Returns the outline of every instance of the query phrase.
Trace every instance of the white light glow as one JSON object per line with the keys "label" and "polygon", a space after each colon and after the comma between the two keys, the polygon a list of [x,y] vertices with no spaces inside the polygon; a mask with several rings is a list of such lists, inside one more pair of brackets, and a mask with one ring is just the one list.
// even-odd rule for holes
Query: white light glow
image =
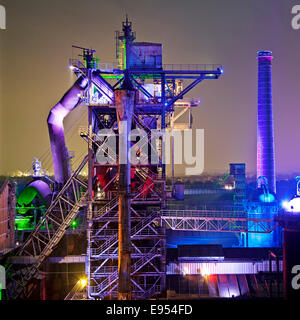
{"label": "white light glow", "polygon": [[81,279],[80,282],[81,286],[84,287],[87,285],[87,280],[85,279]]}
{"label": "white light glow", "polygon": [[282,208],[287,209],[289,204],[289,201],[285,200],[284,202],[283,200],[281,204]]}
{"label": "white light glow", "polygon": [[201,272],[200,272],[203,277],[206,277],[210,275],[208,269],[206,268],[201,269]]}
{"label": "white light glow", "polygon": [[285,208],[287,212],[300,213],[300,197],[295,197],[297,198],[294,198],[288,202],[284,208]]}

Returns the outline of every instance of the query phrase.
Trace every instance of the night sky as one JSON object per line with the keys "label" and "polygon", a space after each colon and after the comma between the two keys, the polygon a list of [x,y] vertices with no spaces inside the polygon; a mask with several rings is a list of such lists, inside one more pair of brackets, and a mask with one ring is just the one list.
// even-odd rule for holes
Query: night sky
{"label": "night sky", "polygon": [[[121,29],[121,23],[127,12],[137,34],[136,40],[163,43],[163,63],[220,63],[224,65],[225,75],[219,80],[209,80],[197,86],[189,95],[201,99],[201,105],[194,113],[194,128],[205,128],[205,172],[227,172],[229,162],[246,162],[248,172],[254,173],[256,169],[256,138],[257,70],[256,51],[261,50],[272,50],[274,55],[273,70],[273,103],[274,107],[276,167],[278,174],[300,173],[299,123],[300,115],[299,99],[300,95],[300,30],[296,31],[291,28],[291,8],[300,1],[279,0],[123,0],[1,0],[7,11],[7,31],[0,30],[0,48],[1,150],[0,174],[29,170],[34,156],[43,157],[46,168],[50,169],[50,147],[46,120],[49,112],[75,80],[68,67],[68,60],[72,55],[72,44],[93,48],[97,51],[96,55],[102,62],[111,62],[115,57],[115,31]],[[70,133],[67,142],[70,150],[75,150],[78,156],[84,152],[87,146],[77,135],[77,127],[71,128],[77,117],[86,111],[84,106],[66,120],[66,129]]]}

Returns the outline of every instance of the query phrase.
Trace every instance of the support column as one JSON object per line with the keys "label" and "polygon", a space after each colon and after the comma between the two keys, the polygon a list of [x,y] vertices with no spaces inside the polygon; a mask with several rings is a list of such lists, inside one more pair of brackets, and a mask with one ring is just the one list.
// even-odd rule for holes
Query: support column
{"label": "support column", "polygon": [[[166,113],[166,99],[165,90],[166,80],[165,75],[164,73],[161,77],[161,101],[162,105],[161,122],[161,130],[164,134],[165,133],[166,125],[166,119],[165,121]],[[166,167],[165,163],[166,159],[164,153],[162,156],[163,165],[162,163],[162,178],[165,179],[166,177]],[[164,151],[164,148],[163,149]]]}
{"label": "support column", "polygon": [[[93,177],[94,159],[93,144],[90,138],[88,141],[88,185],[87,208],[87,245],[86,268],[86,272],[88,285],[87,286],[87,294],[88,298],[93,299],[90,294],[91,282],[91,277],[90,273],[91,267],[91,240],[93,221],[92,222],[93,214],[93,196],[92,198],[93,190]],[[92,137],[93,131],[92,108],[90,105],[88,108],[88,135]],[[90,101],[91,75],[91,70],[88,71],[89,86],[88,97],[88,101]]]}
{"label": "support column", "polygon": [[119,300],[131,300],[131,282],[130,278],[131,268],[131,260],[130,255],[131,243],[130,236],[131,230],[130,207],[130,187],[131,181],[130,177],[131,173],[129,135],[130,135],[135,98],[135,92],[128,79],[125,74],[125,79],[123,83],[122,88],[115,91],[115,99],[118,122],[119,134],[119,164],[118,168],[119,178],[119,221],[118,225],[119,235],[118,262],[119,287],[118,292],[118,296]]}

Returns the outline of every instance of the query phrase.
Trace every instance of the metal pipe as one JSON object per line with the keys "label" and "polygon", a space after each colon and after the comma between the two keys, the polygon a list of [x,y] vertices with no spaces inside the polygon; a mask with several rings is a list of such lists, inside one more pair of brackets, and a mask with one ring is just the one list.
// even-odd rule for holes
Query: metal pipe
{"label": "metal pipe", "polygon": [[80,77],[71,88],[63,97],[51,110],[47,119],[50,141],[52,156],[55,179],[57,183],[63,184],[67,181],[70,176],[70,172],[68,162],[68,152],[66,147],[64,131],[64,126],[63,122],[65,118],[81,101],[81,94],[84,92],[88,85],[87,79],[83,77]]}

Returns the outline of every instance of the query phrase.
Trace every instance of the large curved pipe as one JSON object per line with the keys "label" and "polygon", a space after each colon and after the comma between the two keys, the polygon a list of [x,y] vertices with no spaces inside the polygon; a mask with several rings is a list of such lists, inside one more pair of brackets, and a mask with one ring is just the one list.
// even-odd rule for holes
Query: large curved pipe
{"label": "large curved pipe", "polygon": [[52,191],[47,183],[42,180],[35,180],[33,181],[27,185],[25,187],[18,197],[18,204],[21,206],[28,206],[33,200],[36,196],[38,193],[41,199],[47,207],[50,205],[52,196]]}
{"label": "large curved pipe", "polygon": [[74,84],[71,88],[63,97],[58,104],[53,107],[50,112],[47,120],[50,139],[54,173],[56,182],[63,184],[68,180],[70,176],[70,172],[68,162],[68,153],[65,142],[64,127],[63,122],[65,118],[73,109],[77,107],[81,100],[81,95],[88,85],[88,81],[86,77],[81,76]]}

